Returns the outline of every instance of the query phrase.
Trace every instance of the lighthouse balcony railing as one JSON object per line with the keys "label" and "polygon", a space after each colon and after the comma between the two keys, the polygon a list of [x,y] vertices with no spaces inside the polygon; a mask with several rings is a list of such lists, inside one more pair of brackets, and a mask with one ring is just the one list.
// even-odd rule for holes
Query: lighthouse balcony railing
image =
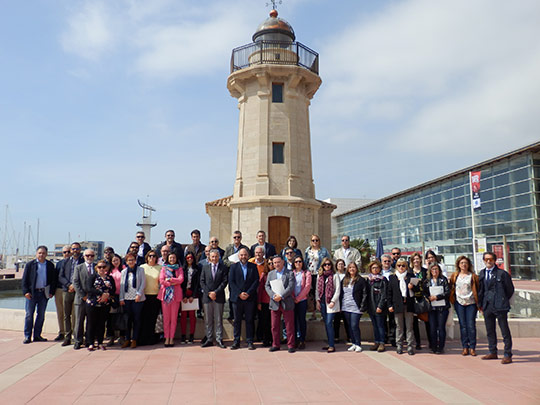
{"label": "lighthouse balcony railing", "polygon": [[233,49],[231,59],[231,73],[254,65],[261,64],[294,65],[303,67],[319,75],[319,54],[299,42],[292,42],[278,41],[262,40]]}

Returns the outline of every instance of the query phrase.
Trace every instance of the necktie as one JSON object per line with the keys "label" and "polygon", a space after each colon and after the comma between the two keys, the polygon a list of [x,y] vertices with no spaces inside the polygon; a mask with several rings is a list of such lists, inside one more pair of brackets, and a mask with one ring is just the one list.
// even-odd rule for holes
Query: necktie
{"label": "necktie", "polygon": [[213,279],[215,279],[216,273],[216,266],[214,263],[212,266],[212,275]]}
{"label": "necktie", "polygon": [[93,274],[93,264],[89,264],[88,267],[88,271],[90,275]]}
{"label": "necktie", "polygon": [[486,269],[486,288],[489,284],[490,278],[491,278],[491,274],[492,270]]}

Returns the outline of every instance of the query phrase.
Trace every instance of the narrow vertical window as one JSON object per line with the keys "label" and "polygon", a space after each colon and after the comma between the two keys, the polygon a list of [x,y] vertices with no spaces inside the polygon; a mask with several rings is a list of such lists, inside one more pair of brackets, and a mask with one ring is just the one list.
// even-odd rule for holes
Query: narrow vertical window
{"label": "narrow vertical window", "polygon": [[273,150],[272,159],[272,163],[277,164],[283,164],[284,162],[284,143],[278,143],[274,142],[272,145],[272,152]]}
{"label": "narrow vertical window", "polygon": [[277,103],[282,103],[283,101],[283,84],[281,83],[272,83],[272,102]]}

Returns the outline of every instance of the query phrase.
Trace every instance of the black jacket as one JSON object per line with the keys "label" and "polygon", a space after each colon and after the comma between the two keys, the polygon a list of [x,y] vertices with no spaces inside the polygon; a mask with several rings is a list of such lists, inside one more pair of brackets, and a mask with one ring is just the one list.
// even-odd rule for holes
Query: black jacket
{"label": "black jacket", "polygon": [[[38,262],[37,259],[33,259],[25,265],[24,271],[22,279],[22,285],[23,295],[29,293],[33,295],[35,292],[36,287]],[[49,294],[54,296],[55,292],[57,283],[57,275],[56,270],[54,265],[51,261],[47,260],[45,261],[46,267],[46,286],[49,286]]]}
{"label": "black jacket", "polygon": [[[368,296],[367,283],[361,275],[358,280],[353,284],[353,297],[356,304],[360,311],[360,312],[364,313],[367,308],[367,300]],[[343,298],[344,294],[343,289],[343,279],[341,282],[340,303],[340,307],[343,312]]]}
{"label": "black jacket", "polygon": [[[201,268],[196,264],[194,262],[192,266],[194,271],[192,275],[191,286],[190,290],[192,291],[192,298],[200,298],[201,293],[200,282]],[[185,299],[187,296],[188,270],[188,266],[183,266],[184,279],[181,285],[183,296]]]}
{"label": "black jacket", "polygon": [[[171,252],[175,253],[177,257],[178,262],[183,268],[184,262],[184,250],[183,246],[179,243],[175,241],[174,241],[172,245],[171,246]],[[166,246],[166,241],[164,241],[156,246],[157,255],[161,258],[161,249],[165,244]]]}
{"label": "black jacket", "polygon": [[383,276],[382,279],[377,281],[370,282],[368,278],[367,282],[366,280],[368,292],[367,303],[368,312],[373,315],[376,314],[376,309],[379,308],[383,311],[387,310],[388,280]]}
{"label": "black jacket", "polygon": [[479,307],[485,312],[510,311],[510,299],[514,293],[514,286],[510,276],[506,271],[495,267],[488,282],[486,282],[486,269],[481,270],[479,277]]}
{"label": "black jacket", "polygon": [[203,298],[202,296],[203,303],[209,303],[212,301],[208,295],[213,290],[216,294],[216,303],[225,303],[225,294],[224,290],[228,283],[228,271],[225,265],[219,261],[215,279],[212,276],[212,264],[210,263],[204,265],[201,271],[200,283],[203,294]]}
{"label": "black jacket", "polygon": [[[450,308],[449,296],[450,298],[450,289],[449,285],[448,280],[444,275],[440,274],[437,280],[436,286],[443,286],[443,293],[436,296],[437,300],[445,300],[445,306],[439,306],[431,307],[431,310],[442,310]],[[429,299],[430,295],[431,279],[427,278],[427,279],[423,280],[422,287],[424,296]]]}
{"label": "black jacket", "polygon": [[[70,257],[69,259],[65,260],[63,265],[58,276],[58,282],[59,286],[61,286],[64,291],[68,292],[68,287],[72,284],[73,280],[74,267],[82,263],[84,263],[84,259],[82,253],[77,259]],[[72,265],[75,260],[75,266]]]}
{"label": "black jacket", "polygon": [[414,290],[413,292],[413,296],[411,297],[409,292],[408,285],[410,282],[411,278],[416,278],[412,271],[408,271],[405,278],[405,282],[407,286],[407,293],[406,299],[402,297],[400,288],[400,284],[396,274],[390,275],[389,280],[388,287],[387,304],[388,308],[393,307],[395,313],[414,312]]}
{"label": "black jacket", "polygon": [[241,299],[239,297],[240,293],[245,292],[250,295],[246,301],[251,302],[256,302],[257,298],[257,293],[259,281],[259,275],[257,267],[254,263],[247,262],[247,274],[245,280],[244,278],[240,261],[231,265],[228,276],[230,295],[230,302],[236,302]]}
{"label": "black jacket", "polygon": [[[263,256],[267,259],[271,257],[276,255],[276,251],[275,246],[267,242],[266,241],[264,246],[265,250],[265,256]],[[251,258],[255,256],[255,248],[260,244],[256,243],[251,246],[250,250],[251,254]]]}

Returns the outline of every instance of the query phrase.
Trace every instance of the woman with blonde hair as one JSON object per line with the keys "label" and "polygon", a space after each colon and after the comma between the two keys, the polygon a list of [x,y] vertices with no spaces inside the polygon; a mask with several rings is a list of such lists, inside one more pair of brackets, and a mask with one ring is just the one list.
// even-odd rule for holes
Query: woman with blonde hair
{"label": "woman with blonde hair", "polygon": [[340,311],[340,301],[341,285],[339,275],[335,273],[334,267],[332,261],[328,258],[324,258],[319,269],[316,284],[316,308],[320,311],[324,321],[328,340],[328,346],[322,348],[330,353],[335,352],[333,321],[335,314]]}
{"label": "woman with blonde hair", "polygon": [[[310,300],[316,302],[315,293],[317,282],[318,273],[324,259],[326,258],[330,259],[331,257],[327,249],[321,246],[320,238],[317,234],[312,234],[310,240],[310,245],[305,251],[304,258],[305,264],[310,273],[312,277],[312,280],[310,296]],[[315,320],[315,307],[310,320]]]}
{"label": "woman with blonde hair", "polygon": [[452,274],[449,281],[450,289],[450,295],[449,300],[454,305],[459,321],[463,356],[468,355],[476,356],[476,325],[475,325],[478,306],[479,279],[473,270],[473,266],[470,259],[464,255],[457,258],[455,267],[456,271]]}

